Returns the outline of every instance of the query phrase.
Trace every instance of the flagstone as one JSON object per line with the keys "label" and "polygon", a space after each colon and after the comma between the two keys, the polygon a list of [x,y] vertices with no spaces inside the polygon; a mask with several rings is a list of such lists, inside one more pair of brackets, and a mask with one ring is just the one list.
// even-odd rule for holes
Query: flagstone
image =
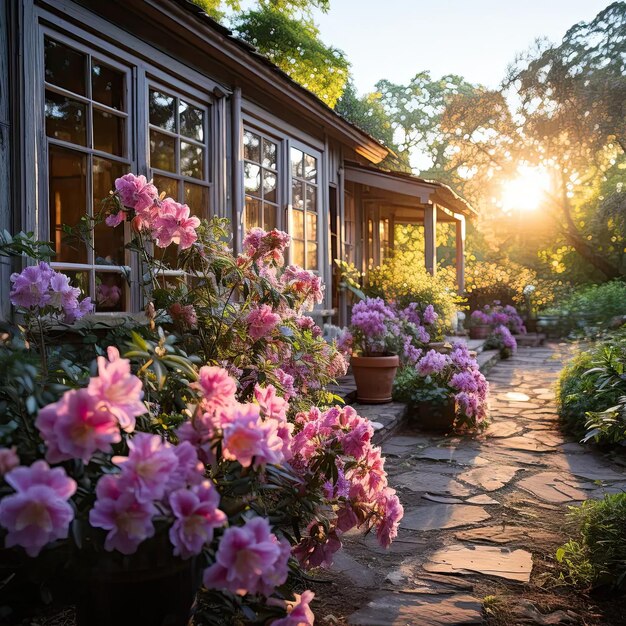
{"label": "flagstone", "polygon": [[568,475],[561,474],[553,472],[541,472],[518,481],[517,485],[542,500],[551,503],[564,503],[587,500],[588,496],[586,492],[578,486],[573,486],[571,481],[567,481]]}
{"label": "flagstone", "polygon": [[495,491],[503,487],[511,481],[520,468],[503,465],[491,465],[480,468],[476,468],[458,475],[459,480],[478,487],[486,491]]}
{"label": "flagstone", "polygon": [[496,500],[485,494],[481,494],[468,498],[465,502],[469,504],[488,505],[499,505],[500,503]]}
{"label": "flagstone", "polygon": [[457,481],[452,476],[433,472],[420,472],[410,471],[394,477],[392,481],[394,486],[408,489],[415,492],[421,492],[439,495],[462,496],[468,496],[472,493],[470,489]]}
{"label": "flagstone", "polygon": [[424,531],[453,528],[479,523],[491,518],[490,514],[483,508],[475,505],[457,504],[433,504],[431,505],[424,505],[411,510],[406,510],[400,525],[401,528],[418,531]]}
{"label": "flagstone", "polygon": [[494,420],[484,432],[485,436],[496,438],[505,438],[520,433],[522,429],[517,422],[510,420]]}
{"label": "flagstone", "polygon": [[501,526],[484,526],[461,531],[457,531],[454,535],[456,539],[464,541],[482,541],[491,543],[504,544],[515,542],[524,542],[525,546],[530,541],[545,541],[558,542],[562,540],[559,535],[538,529],[518,526]]}

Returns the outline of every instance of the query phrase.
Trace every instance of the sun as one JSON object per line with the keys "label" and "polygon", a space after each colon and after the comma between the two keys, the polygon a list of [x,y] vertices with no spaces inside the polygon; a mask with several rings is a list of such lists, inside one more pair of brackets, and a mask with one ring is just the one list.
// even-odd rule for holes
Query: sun
{"label": "sun", "polygon": [[520,166],[517,170],[517,177],[503,184],[503,191],[501,199],[501,205],[503,210],[508,213],[516,211],[533,211],[538,209],[546,200],[546,195],[551,186],[549,173],[543,168],[526,166]]}

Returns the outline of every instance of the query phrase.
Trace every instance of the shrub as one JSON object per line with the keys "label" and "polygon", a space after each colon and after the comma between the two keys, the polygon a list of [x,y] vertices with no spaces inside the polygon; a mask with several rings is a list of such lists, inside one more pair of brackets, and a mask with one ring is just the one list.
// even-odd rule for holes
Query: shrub
{"label": "shrub", "polygon": [[564,567],[563,579],[575,585],[608,585],[615,588],[622,588],[626,577],[626,493],[620,493],[605,496],[603,500],[589,500],[577,507],[572,507],[570,514],[578,529],[578,536],[557,550],[556,558]]}

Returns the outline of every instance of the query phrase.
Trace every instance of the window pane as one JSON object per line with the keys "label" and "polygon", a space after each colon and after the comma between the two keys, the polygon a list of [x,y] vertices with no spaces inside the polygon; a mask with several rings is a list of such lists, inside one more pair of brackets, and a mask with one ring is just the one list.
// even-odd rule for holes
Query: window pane
{"label": "window pane", "polygon": [[303,184],[297,181],[293,181],[292,186],[292,207],[295,209],[304,209],[303,190]]}
{"label": "window pane", "polygon": [[317,244],[309,242],[307,245],[307,262],[306,269],[313,270],[318,270],[317,248]]}
{"label": "window pane", "polygon": [[306,215],[306,237],[308,240],[317,241],[317,216],[315,213],[307,212]]}
{"label": "window pane", "polygon": [[45,37],[45,81],[81,95],[86,95],[85,83],[86,71],[86,56],[70,48]]}
{"label": "window pane", "polygon": [[317,211],[317,188],[309,185],[306,185],[306,206],[307,210],[312,211]]}
{"label": "window pane", "polygon": [[49,192],[50,238],[57,253],[53,260],[59,262],[82,263],[87,262],[86,246],[73,238],[69,238],[62,232],[62,225],[75,226],[87,212],[86,201],[86,185],[87,157],[73,151],[53,146],[49,146]]}
{"label": "window pane", "polygon": [[150,130],[150,163],[151,167],[176,173],[176,139],[153,130]]}
{"label": "window pane", "polygon": [[266,139],[263,139],[263,153],[262,166],[273,169],[277,169],[277,144]]}
{"label": "window pane", "polygon": [[244,155],[244,159],[260,163],[261,160],[260,155],[260,149],[261,139],[258,135],[247,130],[245,130],[243,136]]}
{"label": "window pane", "polygon": [[305,266],[304,253],[304,241],[294,240],[293,239],[292,244],[293,264],[303,267]]}
{"label": "window pane", "polygon": [[111,68],[101,64],[94,60],[92,64],[91,81],[92,79],[92,99],[117,110],[124,110],[124,74]]}
{"label": "window pane", "polygon": [[246,196],[245,203],[244,228],[246,232],[252,228],[261,226],[261,206],[260,201],[249,196]]}
{"label": "window pane", "polygon": [[181,141],[180,148],[180,172],[182,175],[202,180],[204,177],[204,151],[201,147]]}
{"label": "window pane", "polygon": [[308,181],[313,183],[317,182],[317,159],[310,155],[304,153],[304,176]]}
{"label": "window pane", "polygon": [[246,193],[255,195],[256,196],[260,196],[260,166],[246,162],[244,165],[244,188]]}
{"label": "window pane", "polygon": [[303,152],[295,148],[291,148],[291,158],[292,172],[292,176],[302,178],[304,170],[303,169]]}
{"label": "window pane", "polygon": [[266,200],[276,203],[277,201],[277,178],[276,174],[268,171],[263,171],[263,195]]}
{"label": "window pane", "polygon": [[51,92],[46,92],[45,108],[46,124],[46,132],[49,137],[53,137],[57,139],[76,144],[86,146],[86,106],[79,102]]}
{"label": "window pane", "polygon": [[268,204],[264,204],[263,209],[263,228],[268,231],[273,229],[277,227],[277,207],[273,205]]}
{"label": "window pane", "polygon": [[158,126],[168,131],[175,132],[176,128],[175,123],[175,101],[174,97],[155,90],[150,90],[149,95],[149,120],[151,124]]}
{"label": "window pane", "polygon": [[99,110],[93,107],[93,132],[94,148],[98,150],[119,156],[125,156],[126,152],[125,145],[125,119],[109,113]]}
{"label": "window pane", "polygon": [[[95,226],[94,238],[95,258],[95,264],[120,265],[125,265],[124,242],[124,228],[123,224],[113,229],[102,222]],[[113,189],[115,180],[128,172],[128,166],[94,156],[93,163],[93,211],[95,216],[100,212],[102,205],[102,200],[108,196],[109,190]]]}
{"label": "window pane", "polygon": [[123,275],[118,273],[110,272],[96,272],[95,276],[96,286],[96,310],[99,312],[117,312],[125,310],[126,291],[127,283]]}
{"label": "window pane", "polygon": [[180,118],[179,122],[180,134],[200,141],[204,141],[204,111],[181,100],[179,104],[179,114]]}
{"label": "window pane", "polygon": [[185,203],[190,207],[192,215],[203,216],[209,215],[209,188],[188,183],[184,183]]}
{"label": "window pane", "polygon": [[153,183],[156,187],[159,193],[165,192],[165,195],[177,201],[179,200],[179,183],[177,180],[161,175],[155,174],[153,178]]}
{"label": "window pane", "polygon": [[304,239],[304,214],[302,211],[292,210],[293,222],[293,232],[290,234],[295,238]]}

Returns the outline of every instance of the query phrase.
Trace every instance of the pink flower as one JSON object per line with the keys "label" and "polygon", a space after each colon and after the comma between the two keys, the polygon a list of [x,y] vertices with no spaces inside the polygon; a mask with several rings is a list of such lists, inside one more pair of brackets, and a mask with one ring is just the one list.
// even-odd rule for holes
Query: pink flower
{"label": "pink flower", "polygon": [[141,213],[150,208],[155,202],[158,197],[157,188],[142,175],[138,176],[132,174],[128,174],[115,180],[115,187],[121,201],[124,206],[134,209],[137,213]]}
{"label": "pink flower", "polygon": [[115,415],[86,389],[67,391],[59,401],[41,409],[35,422],[48,448],[46,456],[47,460],[54,463],[66,460],[77,458],[87,463],[96,451],[110,452],[112,444],[122,440]]}
{"label": "pink flower", "polygon": [[204,366],[200,368],[197,382],[191,384],[191,387],[199,392],[202,397],[202,405],[205,410],[214,410],[218,408],[226,408],[235,402],[235,394],[237,390],[237,385],[235,381],[224,368],[213,366]]}
{"label": "pink flower", "polygon": [[103,357],[98,357],[98,377],[91,378],[87,389],[92,396],[107,406],[109,411],[116,416],[122,429],[128,432],[133,432],[135,425],[135,417],[146,413],[146,407],[142,401],[143,395],[142,383],[139,378],[131,373],[129,359],[122,359],[117,348],[110,345],[107,349],[108,361]]}
{"label": "pink flower", "polygon": [[269,596],[276,587],[284,583],[288,573],[287,565],[290,552],[289,542],[279,540],[271,531],[269,523],[265,518],[255,517],[245,523],[244,527],[231,527],[226,530],[220,542],[216,557],[216,563],[205,570],[203,579],[204,585],[208,588],[216,588],[227,589],[239,595],[262,593]]}
{"label": "pink flower", "polygon": [[341,548],[342,544],[335,530],[327,531],[320,523],[312,522],[309,527],[309,536],[302,539],[292,550],[293,554],[298,560],[301,565],[307,569],[322,566],[331,566],[334,558],[334,554]]}
{"label": "pink flower", "polygon": [[264,304],[259,307],[252,309],[247,315],[246,320],[249,326],[249,333],[253,340],[257,340],[269,334],[280,321],[280,315],[273,313],[272,309],[268,304]]}
{"label": "pink flower", "polygon": [[74,516],[74,510],[67,501],[76,491],[76,482],[68,477],[63,468],[50,469],[46,462],[39,460],[29,467],[17,467],[5,475],[5,480],[17,492],[0,500],[0,524],[8,531],[5,543],[7,548],[17,545],[22,546],[30,557],[36,557],[45,545],[55,540],[67,538],[69,526]]}
{"label": "pink flower", "polygon": [[399,524],[404,514],[404,510],[394,489],[387,487],[379,497],[378,501],[382,516],[382,518],[377,527],[377,537],[381,546],[387,548],[397,536]]}
{"label": "pink flower", "polygon": [[155,531],[152,519],[158,512],[155,506],[150,502],[140,502],[133,493],[124,489],[120,476],[105,475],[99,481],[96,487],[96,501],[89,515],[89,521],[92,526],[108,530],[104,546],[107,551],[115,550],[127,555],[134,553],[141,542],[153,536]]}
{"label": "pink flower", "polygon": [[276,390],[273,385],[269,385],[265,388],[260,387],[257,383],[254,390],[254,395],[262,410],[265,416],[268,417],[274,418],[280,421],[286,420],[286,416],[288,408],[288,402],[276,394]]}
{"label": "pink flower", "polygon": [[159,207],[157,215],[152,222],[153,236],[157,245],[162,248],[166,248],[172,243],[178,244],[181,249],[189,248],[197,239],[196,229],[200,224],[200,220],[196,217],[190,217],[190,210],[188,206],[184,204],[180,204],[170,198],[165,198]]}
{"label": "pink flower", "polygon": [[204,465],[200,462],[196,449],[192,443],[182,439],[179,444],[173,447],[173,451],[177,458],[178,462],[175,469],[171,473],[165,491],[168,493],[185,487],[189,485],[197,485],[203,482],[205,471]]}
{"label": "pink flower", "polygon": [[114,214],[110,214],[105,218],[105,222],[107,226],[114,228],[123,222],[125,218],[125,211],[120,211]]}
{"label": "pink flower", "polygon": [[172,493],[169,498],[169,502],[175,521],[169,532],[169,537],[174,549],[174,555],[188,558],[201,552],[204,546],[210,543],[213,538],[214,529],[224,525],[227,516],[218,507],[220,498],[216,489],[208,480],[203,483],[189,490],[185,489],[180,489]]}
{"label": "pink flower", "polygon": [[16,447],[12,446],[11,448],[0,448],[0,476],[3,476],[14,468],[18,466],[20,461],[16,451]]}
{"label": "pink flower", "polygon": [[42,308],[47,305],[50,300],[49,285],[54,272],[47,263],[41,262],[36,265],[24,268],[21,273],[13,273],[10,277],[12,288],[9,295],[12,305],[29,308],[37,307]]}
{"label": "pink flower", "polygon": [[277,434],[277,424],[275,420],[264,421],[259,415],[259,407],[252,404],[240,404],[233,412],[228,423],[223,425],[223,446],[222,453],[224,459],[238,461],[243,467],[258,466],[269,463],[276,464],[280,463],[284,458],[282,453],[283,441]]}
{"label": "pink flower", "polygon": [[314,626],[314,615],[309,606],[315,595],[311,590],[305,590],[299,597],[296,593],[296,602],[290,605],[288,609],[288,615],[285,617],[272,622],[272,626]]}
{"label": "pink flower", "polygon": [[138,501],[145,502],[159,500],[163,497],[170,477],[177,468],[179,462],[172,445],[162,441],[159,436],[141,432],[137,432],[133,438],[129,440],[128,445],[130,450],[128,457],[114,457],[113,462],[122,467],[121,484],[122,488],[134,492]]}

